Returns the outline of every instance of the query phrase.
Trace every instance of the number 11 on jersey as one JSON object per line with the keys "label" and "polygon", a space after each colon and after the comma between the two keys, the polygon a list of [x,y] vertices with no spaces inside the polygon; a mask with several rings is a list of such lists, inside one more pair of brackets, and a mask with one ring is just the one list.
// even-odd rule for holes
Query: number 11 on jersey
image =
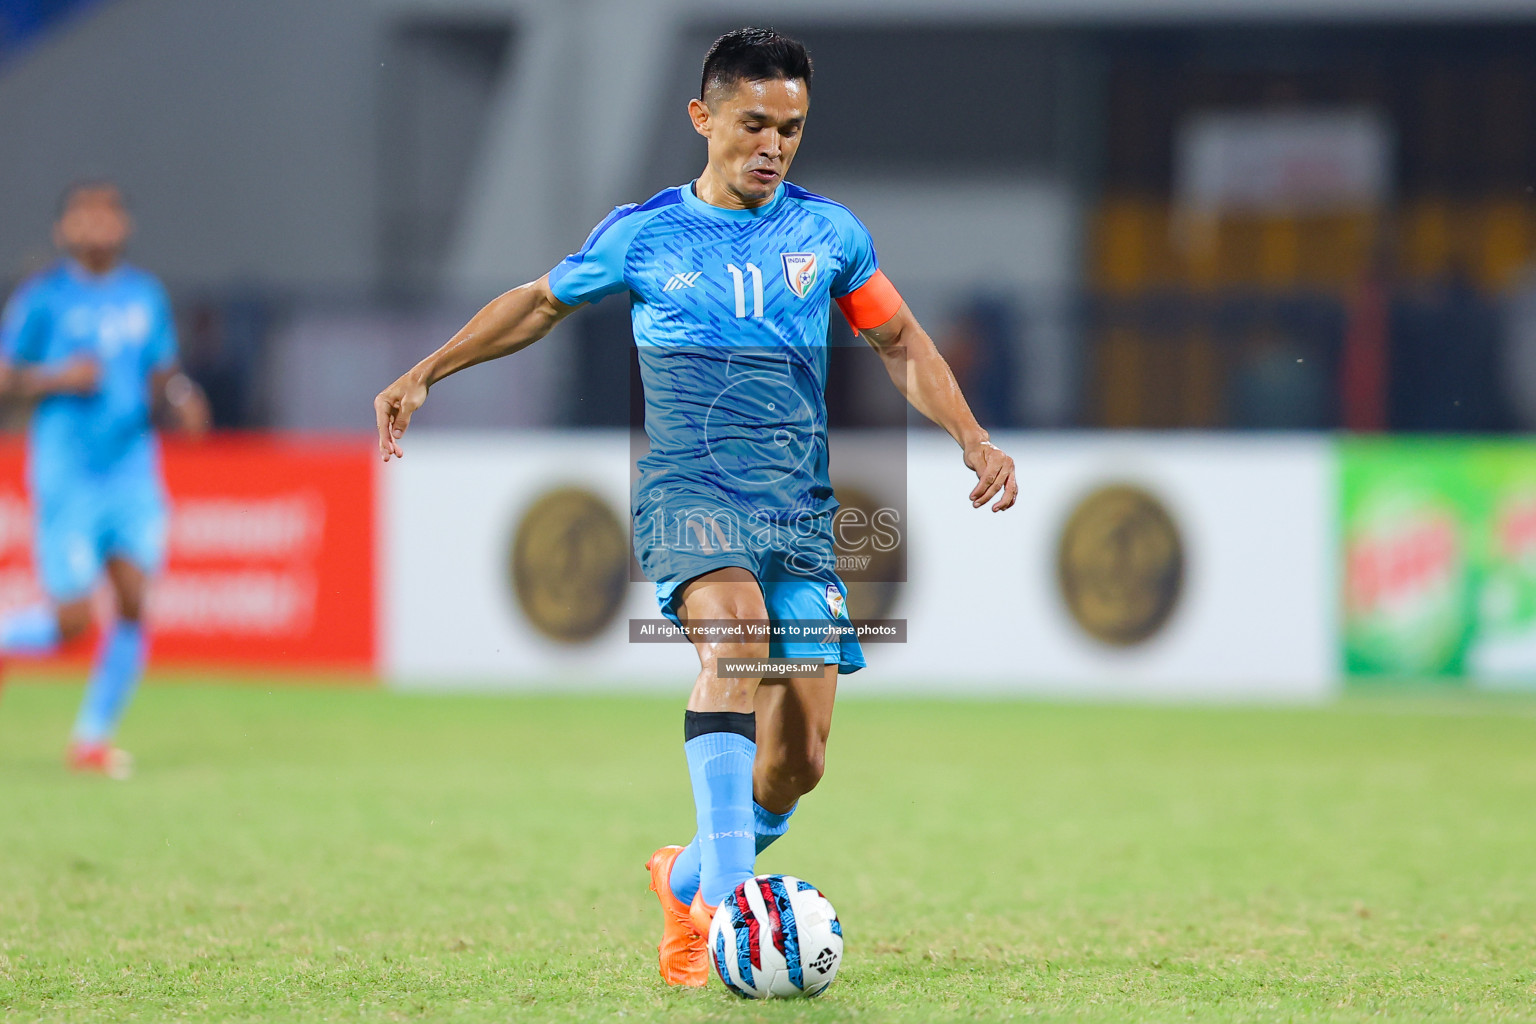
{"label": "number 11 on jersey", "polygon": [[[748,315],[746,309],[745,281],[743,271],[733,264],[728,264],[726,269],[732,277],[735,291],[736,318],[744,318]],[[746,273],[751,275],[752,281],[754,306],[752,316],[760,319],[763,315],[763,285],[761,269],[749,261],[745,266]]]}

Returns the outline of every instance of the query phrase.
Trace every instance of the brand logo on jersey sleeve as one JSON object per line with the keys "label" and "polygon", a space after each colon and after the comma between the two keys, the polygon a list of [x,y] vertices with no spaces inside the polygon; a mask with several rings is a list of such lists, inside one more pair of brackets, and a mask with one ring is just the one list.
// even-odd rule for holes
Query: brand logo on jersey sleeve
{"label": "brand logo on jersey sleeve", "polygon": [[797,297],[805,298],[815,284],[818,268],[816,254],[808,252],[802,253],[787,253],[781,254],[786,284]]}
{"label": "brand logo on jersey sleeve", "polygon": [[703,272],[696,271],[692,272],[680,272],[675,274],[667,281],[662,290],[665,292],[695,287],[694,286]]}

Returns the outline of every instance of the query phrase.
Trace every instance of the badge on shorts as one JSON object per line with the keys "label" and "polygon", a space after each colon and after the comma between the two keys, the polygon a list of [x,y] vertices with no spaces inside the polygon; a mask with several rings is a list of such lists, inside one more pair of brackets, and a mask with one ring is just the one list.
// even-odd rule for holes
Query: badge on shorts
{"label": "badge on shorts", "polygon": [[826,587],[826,600],[830,611],[833,618],[840,618],[844,616],[844,607],[845,601],[844,597],[836,585],[829,583]]}
{"label": "badge on shorts", "polygon": [[797,297],[805,298],[815,283],[817,275],[817,265],[816,254],[811,252],[781,254],[785,279],[789,288]]}

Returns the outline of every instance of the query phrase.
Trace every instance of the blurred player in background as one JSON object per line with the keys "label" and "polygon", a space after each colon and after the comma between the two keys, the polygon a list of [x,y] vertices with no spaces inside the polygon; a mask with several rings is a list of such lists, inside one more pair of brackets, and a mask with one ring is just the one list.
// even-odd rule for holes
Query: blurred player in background
{"label": "blurred player in background", "polygon": [[164,560],[168,513],[153,422],[156,417],[198,436],[209,427],[209,408],[200,388],[179,370],[171,308],[163,287],[151,274],[121,262],[133,226],[118,187],[105,181],[70,186],[63,198],[53,239],[66,258],[22,284],[6,305],[0,329],[0,392],[13,401],[36,404],[29,429],[28,483],[36,521],[36,564],[48,602],[0,617],[0,656],[44,656],[85,631],[91,623],[93,593],[104,574],[115,596],[116,618],[105,629],[67,751],[73,769],[125,778],[132,762],[111,740],[143,672],[148,650],[142,620],[147,582]]}
{"label": "blurred player in background", "polygon": [[[857,640],[834,631],[847,622],[846,589],[835,574],[825,398],[827,322],[832,301],[881,356],[893,381],[913,406],[950,433],[978,480],[968,501],[1001,512],[1017,499],[1013,461],[992,444],[971,413],[949,368],[878,265],[868,231],[847,208],[785,181],[806,121],[811,64],[803,45],[767,29],[742,29],[719,38],[705,57],[700,97],[688,106],[694,128],[708,140],[708,164],[697,180],[612,212],[578,250],[544,277],[496,298],[450,341],[379,395],[375,405],[382,457],[401,456],[399,440],[432,384],[460,369],[519,350],[539,339],[577,306],[628,292],[645,393],[649,453],[640,459],[633,509],[636,552],[665,615],[682,625],[724,624],[732,630],[691,634],[701,665],[685,714],[684,747],[695,799],[697,834],[688,847],[664,846],[647,863],[664,916],[660,971],[670,984],[700,986],[707,978],[706,935],[715,908],[755,871],[756,854],[784,833],[798,800],[821,780],[838,674],[865,665]],[[739,678],[719,672],[719,659],[806,658],[825,670],[806,678]],[[738,626],[792,621],[839,639],[792,641],[751,636]]]}

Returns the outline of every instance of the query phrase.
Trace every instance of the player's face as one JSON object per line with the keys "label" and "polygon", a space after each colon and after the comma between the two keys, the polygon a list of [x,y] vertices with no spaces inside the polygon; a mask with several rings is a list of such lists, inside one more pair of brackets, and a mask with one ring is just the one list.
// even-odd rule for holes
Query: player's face
{"label": "player's face", "polygon": [[787,174],[801,140],[808,104],[807,83],[798,79],[777,79],[762,81],[739,81],[731,92],[712,95],[708,104],[694,100],[689,111],[697,131],[708,139],[709,175],[741,206],[752,207],[768,201]]}
{"label": "player's face", "polygon": [[55,238],[59,247],[93,270],[108,267],[120,256],[131,232],[131,221],[123,205],[121,196],[116,189],[104,187],[79,190],[71,196],[55,228]]}

